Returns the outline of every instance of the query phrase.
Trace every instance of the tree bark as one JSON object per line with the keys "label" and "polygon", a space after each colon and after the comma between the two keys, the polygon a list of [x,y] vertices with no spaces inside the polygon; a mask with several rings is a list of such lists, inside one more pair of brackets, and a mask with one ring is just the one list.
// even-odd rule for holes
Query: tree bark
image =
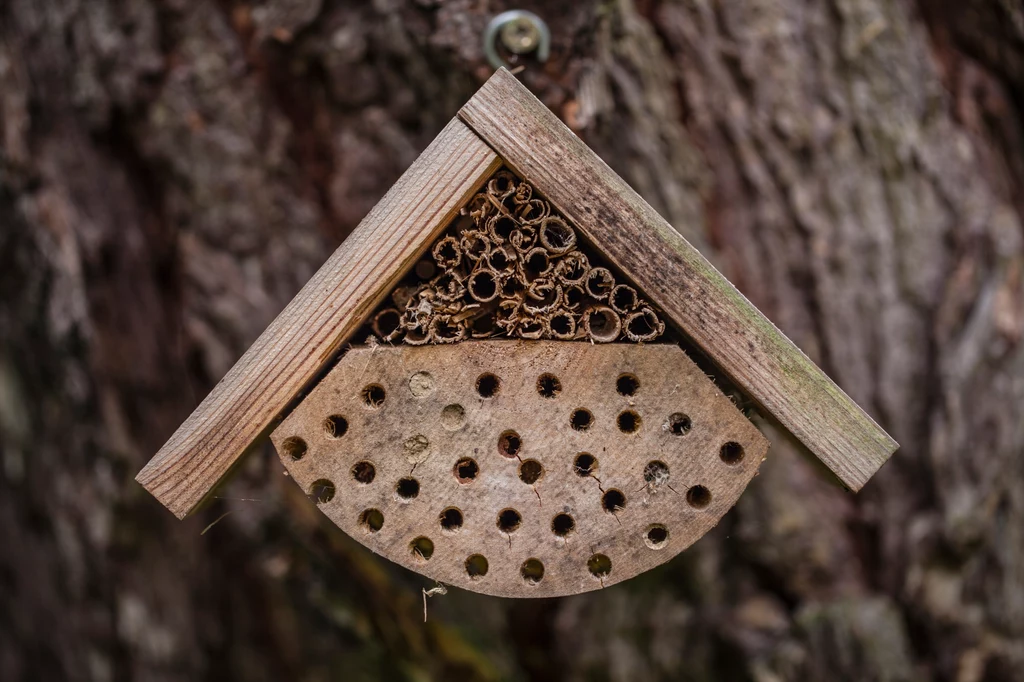
{"label": "tree bark", "polygon": [[454,0],[271,0],[8,0],[0,6],[0,235],[0,678],[5,680],[390,679],[1013,681],[1024,667],[1024,14],[1014,0],[824,0],[527,2],[553,29],[552,59],[543,66],[528,60],[521,78],[904,446],[859,496],[844,492],[784,434],[766,425],[773,446],[760,474],[719,527],[670,564],[614,588],[563,600],[508,601],[457,591],[429,599],[430,622],[422,623],[421,579],[368,553],[310,506],[266,446],[253,453],[209,508],[185,522],[176,521],[132,481],[135,473],[488,75],[480,40],[489,16],[513,5]]}

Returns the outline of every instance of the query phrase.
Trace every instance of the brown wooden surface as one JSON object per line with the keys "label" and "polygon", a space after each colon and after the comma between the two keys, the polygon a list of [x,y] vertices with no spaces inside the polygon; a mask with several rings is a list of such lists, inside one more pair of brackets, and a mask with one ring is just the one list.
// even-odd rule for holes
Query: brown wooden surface
{"label": "brown wooden surface", "polygon": [[138,481],[180,519],[192,511],[226,474],[246,450],[320,370],[347,336],[352,333],[448,222],[465,200],[500,165],[497,156],[460,122],[453,120],[390,190],[137,476]]}
{"label": "brown wooden surface", "polygon": [[[733,505],[758,470],[769,446],[766,439],[675,344],[594,344],[587,342],[501,340],[425,346],[363,347],[351,350],[271,434],[283,463],[304,491],[323,500],[319,508],[354,539],[389,559],[446,584],[497,596],[546,597],[575,594],[612,585],[668,561],[711,529]],[[475,553],[487,558],[488,574],[469,578],[464,562]],[[440,513],[453,506],[464,516],[458,531],[442,530]],[[590,453],[598,461],[592,474],[581,476],[573,469],[577,454]],[[545,572],[538,582],[525,581],[520,570],[529,558],[541,562]],[[493,397],[480,396],[477,379],[488,372],[501,380]],[[522,523],[507,533],[497,526],[500,511],[514,509]],[[460,482],[453,469],[461,458],[471,458],[480,471]],[[500,437],[511,430],[521,439],[521,448],[507,456],[500,451]],[[604,555],[612,562],[608,575],[593,576],[587,564],[595,555]],[[571,427],[571,414],[581,407],[592,413],[592,425],[583,431]],[[544,469],[533,485],[519,479],[520,466],[533,461]],[[626,498],[616,513],[604,510],[603,493],[619,490]],[[382,512],[383,525],[373,533],[360,520],[367,509]],[[404,498],[396,491],[400,479],[414,479],[419,485],[416,497]],[[575,524],[563,537],[553,532],[554,518],[567,513]],[[373,481],[360,483],[352,472],[360,461],[373,465]],[[623,432],[617,420],[624,412],[640,416],[635,432]],[[423,536],[433,545],[429,559],[412,551],[411,543]],[[656,523],[669,533],[665,542],[649,543],[646,533]],[[541,374],[558,383],[549,398],[537,390]],[[705,506],[697,497],[687,492],[703,485],[712,495]],[[625,374],[636,379],[636,388],[620,392],[619,378]],[[672,431],[672,415],[685,415],[689,428]],[[724,462],[720,452],[726,443],[737,443],[744,450],[732,452]],[[306,445],[299,460],[290,455],[295,437]],[[319,480],[334,485],[333,497],[326,501]],[[368,385],[382,390],[372,404],[365,399]],[[331,422],[330,417],[344,417],[344,434]]]}
{"label": "brown wooden surface", "polygon": [[858,491],[899,445],[768,320],[689,243],[506,70],[499,70],[462,109],[458,116],[491,145],[510,167],[531,183],[678,324],[729,377],[814,453],[849,487]]}

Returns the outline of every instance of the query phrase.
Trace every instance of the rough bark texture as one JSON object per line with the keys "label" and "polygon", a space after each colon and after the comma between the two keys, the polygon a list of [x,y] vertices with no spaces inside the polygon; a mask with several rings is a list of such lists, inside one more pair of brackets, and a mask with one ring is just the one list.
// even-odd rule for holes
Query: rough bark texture
{"label": "rough bark texture", "polygon": [[552,60],[521,78],[904,445],[860,496],[849,496],[776,430],[768,463],[719,527],[670,564],[610,589],[563,600],[512,602],[456,591],[430,600],[430,622],[422,624],[421,578],[374,557],[319,516],[266,447],[253,454],[209,510],[179,523],[131,480],[136,472],[488,74],[479,42],[489,15],[512,5],[467,0],[212,2],[181,0],[8,0],[0,6],[0,533],[0,680],[393,679],[712,680],[1014,680],[1024,668],[1024,99],[1024,12],[1014,0],[828,0],[524,2],[548,20],[554,36]]}

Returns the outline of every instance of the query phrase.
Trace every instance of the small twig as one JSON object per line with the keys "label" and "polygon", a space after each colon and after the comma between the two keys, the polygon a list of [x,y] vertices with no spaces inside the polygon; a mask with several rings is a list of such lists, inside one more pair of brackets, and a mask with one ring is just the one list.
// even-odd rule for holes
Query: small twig
{"label": "small twig", "polygon": [[436,586],[430,589],[422,588],[423,597],[424,621],[426,624],[428,615],[427,608],[427,598],[436,595],[447,595],[447,588],[443,583],[437,582]]}

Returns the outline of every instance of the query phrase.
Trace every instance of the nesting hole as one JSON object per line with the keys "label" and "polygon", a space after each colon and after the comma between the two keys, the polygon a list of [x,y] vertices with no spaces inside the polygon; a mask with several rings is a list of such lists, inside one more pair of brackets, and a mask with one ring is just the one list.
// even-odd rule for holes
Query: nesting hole
{"label": "nesting hole", "polygon": [[610,574],[612,566],[611,561],[606,555],[600,554],[594,554],[587,560],[587,567],[589,571],[594,577],[603,578]]}
{"label": "nesting hole", "polygon": [[441,422],[443,427],[450,431],[455,431],[462,427],[465,422],[465,409],[460,404],[451,404],[443,408],[441,415]]}
{"label": "nesting hole", "polygon": [[642,423],[642,419],[638,413],[632,410],[626,410],[619,414],[617,418],[617,427],[624,433],[634,433],[638,431]]}
{"label": "nesting hole", "polygon": [[598,462],[596,458],[589,453],[584,452],[577,455],[574,461],[574,472],[578,475],[582,477],[590,476],[597,470]]}
{"label": "nesting hole", "polygon": [[525,582],[529,584],[537,584],[543,579],[544,573],[544,565],[539,559],[531,558],[523,562],[520,571],[521,575]]}
{"label": "nesting hole", "polygon": [[522,522],[522,518],[519,512],[514,509],[508,508],[500,512],[497,519],[497,526],[503,533],[511,533],[517,530],[520,526]]}
{"label": "nesting hole", "polygon": [[498,441],[498,449],[501,454],[508,458],[516,458],[522,447],[522,440],[518,433],[512,430],[507,430],[500,435]]}
{"label": "nesting hole", "polygon": [[500,390],[501,382],[500,378],[491,373],[484,373],[477,378],[476,385],[477,391],[482,398],[491,398],[498,394]]}
{"label": "nesting hole", "polygon": [[611,306],[617,311],[621,313],[627,312],[636,306],[638,298],[636,292],[633,288],[626,285],[618,285],[611,291]]}
{"label": "nesting hole", "polygon": [[519,476],[522,481],[528,485],[532,485],[538,481],[543,474],[543,468],[541,464],[535,460],[526,460],[519,466]]}
{"label": "nesting hole", "polygon": [[602,499],[602,505],[605,511],[615,514],[624,509],[626,502],[625,495],[620,491],[616,489],[610,489],[603,494]]}
{"label": "nesting hole", "polygon": [[462,526],[464,521],[462,512],[458,508],[450,507],[443,510],[439,517],[439,522],[442,530],[449,532],[457,532]]}
{"label": "nesting hole", "polygon": [[412,500],[418,496],[420,489],[420,483],[414,478],[401,478],[396,485],[396,493],[402,500]]}
{"label": "nesting hole", "polygon": [[456,478],[460,483],[469,483],[476,479],[479,472],[479,467],[475,460],[467,457],[459,459],[456,463],[453,471]]}
{"label": "nesting hole", "polygon": [[720,448],[720,457],[723,462],[730,465],[735,465],[742,461],[744,457],[744,449],[739,443],[733,442],[727,442]]}
{"label": "nesting hole", "polygon": [[701,485],[697,485],[692,487],[687,491],[686,500],[691,507],[698,509],[706,508],[711,502],[712,496],[710,491],[705,487]]}
{"label": "nesting hole", "polygon": [[667,483],[669,479],[669,468],[664,462],[656,460],[648,463],[645,467],[643,473],[644,479],[647,484],[656,485]]}
{"label": "nesting hole", "polygon": [[381,529],[384,523],[384,517],[381,511],[374,508],[364,510],[360,513],[359,520],[360,525],[366,532],[375,533]]}
{"label": "nesting hole", "polygon": [[616,381],[616,389],[619,394],[623,396],[632,396],[636,394],[639,388],[639,380],[634,374],[621,374]]}
{"label": "nesting hole", "polygon": [[593,414],[588,410],[584,408],[578,408],[571,413],[570,422],[573,429],[579,431],[586,431],[593,425]]}
{"label": "nesting hole", "polygon": [[524,262],[524,268],[527,279],[531,281],[546,273],[549,268],[549,258],[546,252],[542,249],[534,249],[528,255]]}
{"label": "nesting hole", "polygon": [[388,337],[398,331],[401,325],[401,314],[396,310],[392,308],[381,311],[377,316],[374,323],[377,332],[383,336]]}
{"label": "nesting hole", "polygon": [[369,384],[362,390],[361,395],[362,399],[367,406],[375,409],[380,407],[384,403],[386,396],[386,391],[380,384]]}
{"label": "nesting hole", "polygon": [[425,560],[429,560],[434,552],[434,544],[428,537],[420,536],[410,542],[410,549],[413,555]]}
{"label": "nesting hole", "polygon": [[551,527],[554,534],[563,538],[570,534],[575,528],[575,522],[572,516],[566,513],[559,513],[553,518]]}
{"label": "nesting hole", "polygon": [[554,374],[545,373],[538,378],[537,385],[537,390],[540,395],[545,398],[555,398],[561,392],[562,387],[559,379]]}
{"label": "nesting hole", "polygon": [[483,555],[477,554],[473,554],[466,559],[465,568],[467,575],[471,578],[477,578],[485,576],[489,569],[488,561]]}
{"label": "nesting hole", "polygon": [[661,549],[665,547],[669,536],[667,528],[661,524],[653,524],[646,530],[644,539],[647,546],[652,549]]}
{"label": "nesting hole", "polygon": [[310,487],[310,496],[314,499],[317,504],[324,504],[329,502],[334,498],[336,490],[333,482],[327,479],[317,479]]}
{"label": "nesting hole", "polygon": [[363,460],[352,466],[351,473],[353,479],[362,484],[369,484],[374,480],[376,474],[375,467],[371,462]]}
{"label": "nesting hole", "polygon": [[340,438],[346,434],[349,427],[347,420],[343,416],[337,415],[328,416],[324,423],[324,431],[329,438]]}
{"label": "nesting hole", "polygon": [[471,296],[481,302],[489,302],[498,296],[498,283],[493,273],[486,270],[479,270],[470,277],[468,286]]}
{"label": "nesting hole", "polygon": [[478,337],[485,337],[491,335],[497,331],[496,323],[493,314],[485,314],[473,319],[470,326],[471,333]]}
{"label": "nesting hole", "polygon": [[561,312],[551,316],[549,323],[552,333],[559,338],[567,338],[575,332],[575,325],[574,318],[568,313]]}
{"label": "nesting hole", "polygon": [[682,413],[675,413],[670,415],[668,423],[669,429],[674,435],[679,436],[684,435],[690,431],[692,427],[691,419],[686,415]]}
{"label": "nesting hole", "polygon": [[301,460],[306,454],[308,449],[306,443],[302,438],[296,437],[288,437],[282,443],[282,447],[285,453],[293,460]]}

